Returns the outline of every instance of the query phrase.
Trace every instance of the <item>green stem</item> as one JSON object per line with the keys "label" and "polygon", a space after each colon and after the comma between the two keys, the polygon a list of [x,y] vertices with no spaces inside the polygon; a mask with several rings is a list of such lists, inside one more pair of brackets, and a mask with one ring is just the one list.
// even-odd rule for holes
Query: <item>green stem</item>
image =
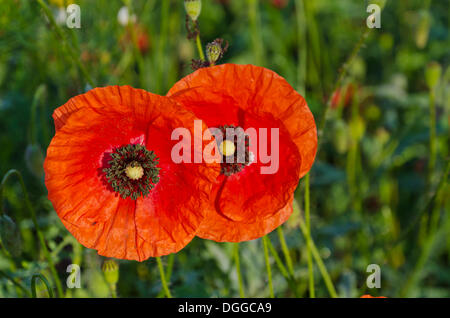
{"label": "green stem", "polygon": [[280,225],[277,229],[278,234],[282,250],[282,251],[284,255],[287,266],[289,270],[289,272],[292,277],[294,276],[294,272],[292,260],[290,255],[289,250],[286,243],[282,227]]}
{"label": "green stem", "polygon": [[248,14],[250,25],[251,30],[252,46],[254,54],[256,65],[262,66],[264,63],[264,53],[263,42],[260,30],[261,30],[261,26],[259,10],[259,1],[255,0],[248,0]]}
{"label": "green stem", "polygon": [[306,237],[307,243],[307,258],[308,268],[309,284],[309,288],[310,298],[315,298],[314,277],[313,263],[312,259],[311,250],[311,243],[310,220],[310,189],[309,172],[305,177],[305,191],[304,196],[306,228],[307,238]]}
{"label": "green stem", "polygon": [[36,285],[37,278],[38,279],[40,279],[45,285],[47,289],[49,296],[49,298],[54,298],[52,290],[48,281],[42,274],[36,274],[32,276],[31,281],[31,288],[32,298],[37,298]]}
{"label": "green stem", "polygon": [[306,75],[306,69],[307,65],[306,63],[307,59],[306,34],[307,26],[305,13],[303,0],[296,0],[295,4],[296,8],[297,28],[298,63],[297,65],[298,83],[297,85],[299,93],[305,96],[306,90],[305,91]]}
{"label": "green stem", "polygon": [[[331,279],[324,263],[322,259],[312,238],[309,241],[312,254],[318,267],[326,286],[329,293],[332,298],[337,298],[338,296]],[[301,216],[300,218],[300,228],[305,239],[308,241],[307,236],[307,230],[305,222]],[[294,198],[294,205],[293,203],[294,210],[300,212],[300,208],[296,200]]]}
{"label": "green stem", "polygon": [[430,131],[429,144],[430,154],[428,168],[428,185],[431,185],[433,178],[433,174],[435,166],[436,160],[436,116],[435,99],[435,95],[434,88],[430,88],[429,105],[429,113],[430,111],[429,117]]}
{"label": "green stem", "polygon": [[199,58],[203,61],[205,61],[205,57],[202,46],[200,36],[200,34],[197,34],[196,39],[196,44],[199,55]]}
{"label": "green stem", "polygon": [[234,247],[233,251],[235,262],[239,287],[239,293],[241,298],[243,298],[245,297],[243,285],[243,281],[240,266],[239,246],[239,243],[234,243]]}
{"label": "green stem", "polygon": [[264,250],[264,254],[265,260],[269,286],[270,298],[274,298],[273,284],[272,279],[272,275],[271,271],[269,255],[268,248],[268,244],[269,238],[266,236],[265,236],[261,239],[263,240]]}
{"label": "green stem", "polygon": [[158,45],[157,56],[157,61],[158,79],[156,82],[156,93],[162,93],[163,90],[161,85],[165,85],[166,82],[164,78],[166,70],[164,67],[164,60],[165,56],[164,55],[166,47],[168,28],[170,4],[170,1],[161,1],[161,18],[160,33]]}
{"label": "green stem", "polygon": [[31,107],[30,122],[30,143],[33,145],[37,143],[37,138],[36,119],[36,113],[39,102],[44,94],[45,94],[46,88],[45,84],[41,84],[35,91]]}
{"label": "green stem", "polygon": [[15,281],[12,277],[0,270],[0,276],[2,276],[6,278],[8,280],[12,282],[12,283],[26,294],[27,294],[28,297],[32,297],[32,295],[28,289],[24,287],[21,283]]}
{"label": "green stem", "polygon": [[[175,254],[170,254],[168,257],[167,266],[166,277],[166,281],[170,281],[174,264]],[[160,298],[164,296],[165,292],[164,290],[161,290],[157,296],[157,298]]]}
{"label": "green stem", "polygon": [[167,298],[172,298],[172,296],[168,287],[165,274],[164,271],[163,265],[160,257],[157,257],[157,262],[160,274],[162,285]]}
{"label": "green stem", "polygon": [[[127,27],[131,35],[133,45],[133,49],[135,57],[137,61],[138,70],[139,74],[139,78],[141,86],[145,88],[147,87],[147,81],[148,77],[145,76],[145,68],[144,61],[143,57],[139,48],[137,34],[136,34],[134,22],[130,19],[129,19]],[[132,1],[125,1],[125,5],[127,5],[129,9],[129,11],[130,17],[133,13],[132,8]]]}
{"label": "green stem", "polygon": [[0,188],[0,206],[2,205],[3,193],[3,189],[6,182],[11,176],[15,175],[19,180],[24,196],[26,206],[30,213],[43,251],[48,263],[54,280],[56,285],[58,297],[62,297],[63,293],[62,285],[57,273],[53,260],[49,251],[46,246],[46,242],[38,224],[36,214],[34,209],[29,199],[28,193],[23,180],[21,173],[14,169],[10,169],[5,175],[1,183]]}
{"label": "green stem", "polygon": [[78,66],[86,80],[90,86],[95,87],[95,85],[92,79],[84,66],[81,62],[78,56],[68,41],[66,36],[62,30],[57,24],[55,20],[51,11],[47,5],[43,0],[37,0],[38,4],[40,5],[55,31],[60,38],[69,55],[72,59],[74,63]]}
{"label": "green stem", "polygon": [[298,290],[297,290],[294,277],[290,275],[290,274],[281,260],[281,259],[271,242],[270,240],[267,240],[269,250],[274,258],[276,264],[282,275],[286,280],[287,281],[290,288],[294,293],[296,297],[299,297]]}

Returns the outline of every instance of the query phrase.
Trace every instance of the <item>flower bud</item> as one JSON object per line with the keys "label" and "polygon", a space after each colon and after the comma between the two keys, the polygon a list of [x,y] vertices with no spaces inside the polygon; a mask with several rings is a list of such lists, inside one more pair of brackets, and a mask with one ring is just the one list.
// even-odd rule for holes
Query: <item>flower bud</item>
{"label": "flower bud", "polygon": [[2,243],[5,248],[13,257],[17,257],[21,254],[22,250],[22,240],[21,236],[20,231],[13,220],[7,215],[3,214],[4,215],[0,215],[0,239]]}
{"label": "flower bud", "polygon": [[111,285],[115,285],[118,281],[119,277],[119,267],[117,263],[113,260],[108,260],[103,263],[102,270],[103,271],[106,282]]}
{"label": "flower bud", "polygon": [[440,64],[436,62],[430,62],[427,66],[425,72],[426,83],[430,89],[435,87],[438,83],[441,76],[442,70]]}
{"label": "flower bud", "polygon": [[197,21],[198,18],[201,12],[201,4],[202,6],[201,0],[184,0],[184,3],[185,9],[188,15],[192,20],[193,21]]}
{"label": "flower bud", "polygon": [[26,149],[25,152],[25,159],[26,165],[29,170],[32,174],[38,178],[41,178],[44,174],[43,166],[44,162],[44,156],[42,150],[40,146],[36,144],[29,144]]}
{"label": "flower bud", "polygon": [[209,62],[213,64],[217,62],[219,60],[222,53],[222,51],[221,47],[218,43],[214,42],[210,43],[209,43],[206,48],[207,55]]}
{"label": "flower bud", "polygon": [[[210,65],[213,65],[222,58],[225,52],[227,51],[228,47],[228,42],[220,38],[218,38],[212,42],[208,44],[207,43],[206,50],[208,60],[210,63]],[[225,41],[225,45],[226,46],[222,47],[224,43]]]}
{"label": "flower bud", "polygon": [[348,129],[346,124],[341,120],[337,120],[334,124],[333,129],[333,137],[332,141],[335,148],[337,152],[341,154],[346,152],[348,148],[349,142]]}
{"label": "flower bud", "polygon": [[419,20],[416,27],[415,37],[415,41],[416,45],[419,49],[423,49],[426,45],[428,41],[431,24],[431,14],[427,11],[429,10],[424,10],[419,13]]}
{"label": "flower bud", "polygon": [[365,131],[365,124],[364,120],[360,117],[357,118],[351,121],[349,126],[350,128],[351,136],[356,140],[361,140],[364,135]]}

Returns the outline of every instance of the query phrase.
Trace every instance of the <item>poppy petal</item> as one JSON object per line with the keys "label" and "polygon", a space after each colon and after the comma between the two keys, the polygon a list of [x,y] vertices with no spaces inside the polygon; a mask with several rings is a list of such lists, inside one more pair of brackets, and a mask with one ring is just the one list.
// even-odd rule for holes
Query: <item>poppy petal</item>
{"label": "poppy petal", "polygon": [[[115,87],[98,88],[72,99],[65,105],[57,109],[54,114],[56,133],[48,149],[45,163],[46,181],[50,200],[67,229],[86,247],[97,249],[99,254],[110,257],[132,259],[141,261],[151,257],[164,255],[178,251],[192,239],[203,218],[207,203],[210,197],[211,184],[216,178],[220,170],[217,164],[174,163],[171,157],[171,149],[177,142],[170,139],[174,128],[184,127],[193,135],[195,116],[167,98],[129,87]],[[129,144],[140,144],[153,151],[159,159],[160,179],[147,197],[135,200],[120,197],[109,185],[103,171],[111,157],[111,153],[115,148]],[[203,125],[202,131],[208,129]]]}
{"label": "poppy petal", "polygon": [[293,211],[292,202],[292,197],[286,205],[268,218],[258,219],[250,223],[234,221],[223,216],[217,213],[209,213],[200,226],[197,233],[197,236],[204,239],[208,239],[220,242],[238,242],[251,240],[259,238],[271,232],[286,221],[287,221]]}

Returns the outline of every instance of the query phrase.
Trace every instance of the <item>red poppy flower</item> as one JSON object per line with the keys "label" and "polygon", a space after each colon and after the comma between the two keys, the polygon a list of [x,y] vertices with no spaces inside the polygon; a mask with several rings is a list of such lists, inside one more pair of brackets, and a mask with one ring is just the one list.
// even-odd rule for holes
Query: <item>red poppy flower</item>
{"label": "red poppy flower", "polygon": [[360,297],[361,298],[388,298],[384,296],[375,297],[367,294]]}
{"label": "red poppy flower", "polygon": [[151,257],[177,252],[193,238],[204,215],[205,204],[209,199],[211,183],[219,173],[218,164],[175,164],[171,157],[172,146],[178,141],[170,141],[173,128],[184,127],[193,131],[195,117],[192,113],[179,107],[175,102],[167,98],[129,87],[111,86],[92,90],[85,94],[72,98],[64,105],[55,110],[53,115],[56,132],[48,149],[44,167],[48,197],[66,228],[86,247],[96,249],[100,255],[141,261]]}
{"label": "red poppy flower", "polygon": [[[245,155],[243,163],[221,163],[221,174],[217,179],[212,190],[214,198],[209,207],[208,213],[201,225],[197,235],[203,238],[219,241],[229,241],[236,242],[258,238],[270,232],[288,219],[292,211],[291,203],[298,180],[308,172],[313,163],[317,146],[316,128],[313,116],[304,99],[282,77],[267,69],[250,65],[225,64],[218,66],[203,68],[186,77],[174,85],[167,95],[193,112],[211,128],[243,130],[245,133],[253,127],[256,131],[256,136],[245,135]],[[275,173],[263,174],[261,168],[267,166],[260,153],[261,143],[265,136],[260,129],[267,129],[267,149],[279,149],[278,169]],[[230,143],[234,143],[234,147],[230,147],[232,156],[237,147],[236,139],[225,140],[217,148],[229,149]],[[273,137],[272,129],[279,129],[278,143]],[[230,155],[225,152],[223,158]]]}

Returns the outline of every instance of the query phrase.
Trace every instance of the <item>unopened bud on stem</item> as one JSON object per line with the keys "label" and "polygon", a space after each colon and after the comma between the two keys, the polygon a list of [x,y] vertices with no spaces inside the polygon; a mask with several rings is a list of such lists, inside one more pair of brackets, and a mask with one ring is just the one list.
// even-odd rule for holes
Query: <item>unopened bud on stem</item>
{"label": "unopened bud on stem", "polygon": [[185,9],[188,15],[192,20],[193,21],[197,21],[198,18],[201,12],[201,7],[202,5],[201,0],[184,0],[184,3]]}

